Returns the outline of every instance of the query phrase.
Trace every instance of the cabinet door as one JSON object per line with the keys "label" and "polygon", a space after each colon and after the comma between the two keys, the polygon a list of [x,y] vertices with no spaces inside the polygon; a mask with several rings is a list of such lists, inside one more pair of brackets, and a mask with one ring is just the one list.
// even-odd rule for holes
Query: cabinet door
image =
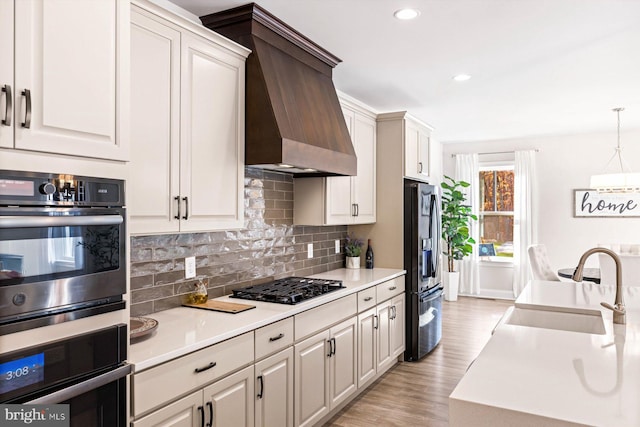
{"label": "cabinet door", "polygon": [[256,385],[255,416],[255,427],[293,427],[293,346],[284,350],[255,364]]}
{"label": "cabinet door", "polygon": [[353,183],[352,203],[356,203],[356,215],[353,219],[353,223],[360,224],[372,223],[376,221],[376,123],[374,119],[356,113],[354,125],[354,137],[352,137],[357,157],[357,176],[351,178]]}
{"label": "cabinet door", "polygon": [[418,169],[418,165],[419,161],[418,157],[419,135],[419,130],[411,121],[405,120],[404,133],[404,175],[407,177],[420,179],[420,175]]}
{"label": "cabinet door", "polygon": [[429,161],[430,139],[429,135],[423,130],[419,130],[418,139],[418,163],[417,167],[419,176],[424,179],[429,177]]}
{"label": "cabinet door", "polygon": [[330,411],[329,381],[329,344],[330,332],[326,330],[307,339],[296,345],[294,349],[295,355],[294,367],[295,371],[294,378],[294,423],[296,427],[313,425]]}
{"label": "cabinet door", "polygon": [[376,359],[377,348],[376,311],[375,307],[358,315],[358,387],[362,386],[368,381],[376,375],[376,370],[377,366]]}
{"label": "cabinet door", "polygon": [[169,232],[179,232],[179,220],[174,218],[177,214],[179,190],[180,98],[180,33],[173,29],[140,13],[134,8],[131,15],[131,136],[134,143],[131,148],[130,179],[127,184],[127,191],[132,195],[128,201],[130,216],[130,228],[132,233]]}
{"label": "cabinet door", "polygon": [[377,371],[379,372],[385,369],[391,360],[391,336],[390,319],[392,316],[391,312],[392,312],[390,300],[383,303],[377,306],[377,330],[378,334],[377,357]]}
{"label": "cabinet door", "polygon": [[202,425],[202,418],[205,414],[202,404],[202,391],[197,391],[175,402],[171,403],[156,411],[132,423],[132,427],[193,427]]}
{"label": "cabinet door", "polygon": [[118,98],[126,93],[123,84],[128,73],[128,57],[124,56],[128,45],[128,38],[119,36],[119,32],[128,25],[129,3],[116,0],[21,0],[15,2],[15,103],[16,111],[15,148],[118,160],[128,160],[128,131],[118,130],[116,119],[128,122],[128,100]]}
{"label": "cabinet door", "polygon": [[[352,177],[348,176],[342,176],[338,177],[326,177],[326,216],[325,221],[327,225],[349,224],[353,222],[355,209],[353,205],[352,196]],[[355,112],[343,108],[343,112],[349,133],[353,142],[355,127]],[[358,157],[358,172],[359,174],[360,162]],[[356,149],[356,155],[358,154]]]}
{"label": "cabinet door", "polygon": [[334,408],[356,391],[357,387],[357,319],[358,318],[354,317],[331,328],[332,354],[330,361],[330,390],[331,408]]}
{"label": "cabinet door", "polygon": [[254,367],[250,366],[232,375],[214,383],[204,389],[205,413],[209,420],[212,427],[224,427],[228,426],[239,427],[254,427]]}
{"label": "cabinet door", "polygon": [[2,88],[0,95],[0,147],[5,147],[9,148],[13,147],[13,127],[14,123],[13,114],[13,108],[15,95],[13,74],[14,42],[14,32],[13,28],[14,20],[14,1],[0,1],[0,55],[2,55],[0,62],[0,88]]}
{"label": "cabinet door", "polygon": [[391,303],[392,311],[391,328],[390,326],[391,334],[391,355],[392,359],[403,353],[405,349],[405,297],[403,294],[393,298]]}
{"label": "cabinet door", "polygon": [[181,112],[181,173],[180,182],[183,220],[181,224],[181,231],[193,231],[238,228],[243,226],[244,199],[243,195],[244,161],[244,61],[223,51],[214,44],[189,33],[182,34]]}

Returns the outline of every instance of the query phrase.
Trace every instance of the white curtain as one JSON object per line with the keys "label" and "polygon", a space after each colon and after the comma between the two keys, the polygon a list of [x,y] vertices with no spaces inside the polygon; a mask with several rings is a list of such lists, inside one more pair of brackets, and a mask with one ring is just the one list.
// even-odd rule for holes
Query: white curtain
{"label": "white curtain", "polygon": [[[471,154],[456,154],[455,181],[467,181],[471,185],[461,190],[466,196],[467,203],[471,206],[473,215],[478,216],[479,208],[479,158],[477,153]],[[460,262],[460,276],[459,293],[469,295],[478,295],[480,291],[479,280],[479,272],[477,243],[479,242],[479,226],[478,221],[470,220],[470,236],[477,242],[471,254]]]}
{"label": "white curtain", "polygon": [[514,274],[513,287],[514,297],[518,297],[530,278],[530,268],[527,256],[527,249],[530,244],[537,242],[536,205],[537,207],[535,150],[515,151],[514,180]]}

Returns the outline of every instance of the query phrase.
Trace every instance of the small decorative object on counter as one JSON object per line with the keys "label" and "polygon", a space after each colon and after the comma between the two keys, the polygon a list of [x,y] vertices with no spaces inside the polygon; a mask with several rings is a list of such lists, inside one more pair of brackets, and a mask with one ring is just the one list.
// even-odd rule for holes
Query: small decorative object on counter
{"label": "small decorative object on counter", "polygon": [[198,279],[198,283],[195,283],[194,285],[196,289],[189,297],[189,302],[193,304],[203,304],[207,302],[208,298],[208,294],[206,286],[203,279]]}
{"label": "small decorative object on counter", "polygon": [[345,262],[346,268],[360,268],[360,257],[362,249],[363,241],[360,239],[347,235],[344,248],[345,248],[346,260]]}
{"label": "small decorative object on counter", "polygon": [[374,256],[371,243],[371,239],[368,239],[368,245],[365,256],[365,267],[368,269],[373,269],[374,265]]}

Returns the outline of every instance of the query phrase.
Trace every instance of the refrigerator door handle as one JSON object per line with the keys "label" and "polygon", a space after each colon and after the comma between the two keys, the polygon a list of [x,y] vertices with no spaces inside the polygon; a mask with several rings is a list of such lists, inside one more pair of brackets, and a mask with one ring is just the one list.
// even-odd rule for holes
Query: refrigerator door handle
{"label": "refrigerator door handle", "polygon": [[437,194],[432,194],[431,199],[431,219],[432,217],[431,227],[434,228],[435,223],[435,236],[432,236],[432,262],[433,268],[432,273],[432,277],[437,277],[438,275],[439,262],[440,254],[440,245],[441,233],[440,206],[439,206]]}

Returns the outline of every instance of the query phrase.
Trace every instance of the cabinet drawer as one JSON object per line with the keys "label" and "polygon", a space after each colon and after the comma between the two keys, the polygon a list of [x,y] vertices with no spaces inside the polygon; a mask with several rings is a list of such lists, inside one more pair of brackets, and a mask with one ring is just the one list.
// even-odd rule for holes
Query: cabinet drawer
{"label": "cabinet drawer", "polygon": [[314,333],[330,326],[357,313],[357,295],[353,294],[296,315],[294,320],[295,332],[295,340],[297,341]]}
{"label": "cabinet drawer", "polygon": [[358,310],[358,314],[376,305],[376,288],[377,287],[373,286],[365,290],[358,292],[357,297],[358,301],[357,302]]}
{"label": "cabinet drawer", "polygon": [[[134,375],[132,380],[133,386],[133,393],[132,412],[137,416],[172,400],[181,395],[201,387],[254,361],[254,333],[250,332],[197,351]],[[196,369],[202,371],[196,373]]]}
{"label": "cabinet drawer", "polygon": [[260,328],[255,331],[255,356],[256,360],[260,359],[264,357],[288,346],[292,345],[294,336],[293,337],[294,324],[293,317],[288,318]]}
{"label": "cabinet drawer", "polygon": [[376,292],[377,302],[379,303],[391,298],[404,292],[405,288],[405,276],[401,276],[391,280],[381,283],[376,286]]}

